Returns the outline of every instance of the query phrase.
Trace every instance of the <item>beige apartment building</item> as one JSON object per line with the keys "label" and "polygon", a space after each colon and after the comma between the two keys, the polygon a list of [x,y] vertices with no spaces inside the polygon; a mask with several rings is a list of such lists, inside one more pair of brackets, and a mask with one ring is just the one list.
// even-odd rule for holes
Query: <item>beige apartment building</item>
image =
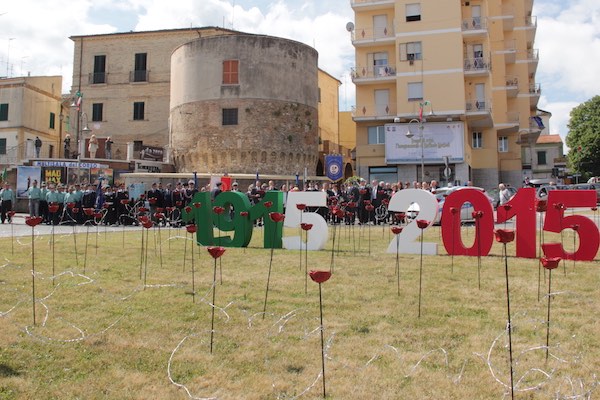
{"label": "beige apartment building", "polygon": [[539,53],[534,47],[536,20],[532,13],[533,0],[481,0],[469,1],[439,0],[350,0],[356,20],[348,25],[355,51],[356,64],[353,70],[353,80],[356,85],[356,105],[353,110],[353,118],[357,125],[356,161],[359,174],[364,177],[375,177],[393,181],[437,180],[443,183],[463,184],[470,180],[477,186],[491,188],[504,181],[518,187],[523,179],[521,144],[536,141],[540,131],[530,118],[536,114],[540,88],[535,79]]}

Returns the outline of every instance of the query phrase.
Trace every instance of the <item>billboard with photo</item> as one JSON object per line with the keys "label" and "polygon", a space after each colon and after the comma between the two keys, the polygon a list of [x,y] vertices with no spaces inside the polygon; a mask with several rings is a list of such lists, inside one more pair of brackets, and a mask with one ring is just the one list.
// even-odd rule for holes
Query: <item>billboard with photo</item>
{"label": "billboard with photo", "polygon": [[47,183],[62,184],[66,183],[66,168],[60,167],[42,167],[42,180]]}
{"label": "billboard with photo", "polygon": [[40,187],[42,172],[41,167],[35,166],[17,166],[17,173],[16,196],[19,198],[27,198],[27,191],[29,187],[30,187],[34,180],[38,182],[38,187]]}
{"label": "billboard with photo", "polygon": [[[449,157],[449,163],[456,163],[464,162],[464,124],[460,122],[423,123],[422,138],[419,124],[416,121],[410,124],[404,123],[385,124],[385,158],[387,164],[417,164],[421,162],[422,156],[425,164],[439,164],[444,163],[444,157]],[[413,136],[409,139],[406,135],[409,129]]]}
{"label": "billboard with photo", "polygon": [[90,182],[95,185],[101,176],[103,179],[103,186],[109,185],[113,185],[113,169],[109,168],[90,168]]}

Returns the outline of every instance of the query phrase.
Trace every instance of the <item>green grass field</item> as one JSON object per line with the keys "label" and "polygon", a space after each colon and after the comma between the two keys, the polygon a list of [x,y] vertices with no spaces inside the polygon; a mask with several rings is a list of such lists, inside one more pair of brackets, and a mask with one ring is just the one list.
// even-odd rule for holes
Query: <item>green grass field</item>
{"label": "green grass field", "polygon": [[[270,251],[259,247],[262,231],[256,231],[250,249],[227,248],[217,272],[214,348],[210,354],[210,335],[213,263],[205,248],[194,248],[195,293],[192,297],[192,262],[189,241],[184,255],[185,231],[151,231],[147,267],[140,264],[141,231],[123,234],[90,231],[84,275],[85,229],[79,229],[76,261],[73,235],[56,235],[52,278],[53,254],[49,236],[35,238],[36,326],[33,325],[31,260],[31,239],[26,237],[14,242],[15,250],[12,255],[10,238],[0,239],[0,297],[0,399],[177,399],[200,398],[239,399],[316,399],[322,396],[318,284],[308,280],[307,294],[300,252],[275,249],[266,316],[262,314]],[[328,399],[509,399],[509,363],[504,265],[500,245],[494,244],[491,255],[482,259],[478,290],[477,258],[454,257],[454,264],[441,245],[438,256],[424,256],[421,315],[418,319],[419,255],[400,255],[400,295],[397,294],[396,255],[384,253],[391,238],[387,228],[371,227],[370,255],[367,229],[343,227],[338,233],[339,252],[334,254],[334,275],[322,285],[326,360],[326,384]],[[549,360],[545,359],[548,274],[542,274],[541,298],[538,302],[538,261],[508,257],[513,331],[515,398],[595,398],[600,381],[599,262],[568,262],[553,271]],[[330,269],[332,227],[327,250],[308,253],[308,269]],[[425,240],[439,242],[439,228],[428,229]],[[473,227],[462,229],[466,243],[473,238]],[[573,250],[572,236],[565,235],[565,248]],[[514,242],[507,247],[514,255]]]}

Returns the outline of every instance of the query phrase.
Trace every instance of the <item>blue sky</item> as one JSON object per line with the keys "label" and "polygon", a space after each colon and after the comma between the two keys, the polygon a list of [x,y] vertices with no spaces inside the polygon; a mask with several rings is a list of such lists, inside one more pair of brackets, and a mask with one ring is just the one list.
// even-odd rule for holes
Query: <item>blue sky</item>
{"label": "blue sky", "polygon": [[[74,35],[177,28],[193,26],[222,26],[248,32],[261,33],[293,39],[315,47],[319,52],[319,66],[342,82],[340,93],[340,107],[347,111],[354,103],[354,91],[349,72],[354,63],[354,52],[345,24],[354,19],[349,0],[253,0],[179,0],[175,1],[153,0],[106,0],[99,2],[88,0],[71,1],[63,0],[22,0],[2,3],[0,10],[0,76],[17,76],[22,74],[63,76],[63,92],[69,92],[72,78],[73,44],[67,37]],[[537,73],[537,82],[541,84],[542,93],[538,107],[553,113],[550,125],[551,132],[566,137],[570,109],[600,92],[600,0],[534,0],[534,11],[538,24],[535,48],[540,49],[540,61]]]}

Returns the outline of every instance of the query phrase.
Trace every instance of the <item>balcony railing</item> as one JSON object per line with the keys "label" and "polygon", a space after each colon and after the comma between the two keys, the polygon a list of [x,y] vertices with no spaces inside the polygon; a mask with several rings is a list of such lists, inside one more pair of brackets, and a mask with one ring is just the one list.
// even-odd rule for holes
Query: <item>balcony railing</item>
{"label": "balcony railing", "polygon": [[509,87],[518,87],[518,77],[513,75],[509,75],[505,77],[506,86]]}
{"label": "balcony railing", "polygon": [[148,80],[149,71],[147,70],[132,70],[134,71],[130,71],[129,77],[129,81],[132,82],[147,82]]}
{"label": "balcony railing", "polygon": [[379,6],[388,4],[393,5],[395,2],[395,0],[350,0],[351,5],[352,7],[357,6]]}
{"label": "balcony railing", "polygon": [[389,39],[394,39],[395,35],[394,30],[392,26],[387,26],[376,29],[372,27],[364,28],[357,28],[353,33],[352,41],[374,40]]}
{"label": "balcony railing", "polygon": [[529,49],[526,54],[527,60],[532,61],[539,61],[539,50],[537,49]]}
{"label": "balcony railing", "polygon": [[464,32],[480,30],[486,30],[487,28],[487,22],[485,18],[481,17],[474,17],[462,21],[462,31]]}
{"label": "balcony railing", "polygon": [[466,113],[480,112],[487,111],[489,112],[491,109],[491,101],[483,99],[481,100],[470,100],[466,102]]}
{"label": "balcony railing", "polygon": [[361,105],[353,106],[351,110],[352,116],[356,118],[375,118],[392,117],[396,116],[396,104],[392,103],[387,104],[377,104]]}
{"label": "balcony railing", "polygon": [[107,73],[105,72],[95,72],[89,74],[89,84],[103,84],[107,83]]}
{"label": "balcony railing", "polygon": [[526,16],[525,19],[525,26],[527,27],[536,28],[537,26],[537,17],[535,16]]}
{"label": "balcony railing", "polygon": [[378,66],[360,67],[353,67],[351,71],[353,81],[357,79],[370,78],[374,79],[381,78],[385,78],[394,77],[396,73],[395,66],[391,65],[376,65]]}
{"label": "balcony railing", "polygon": [[488,59],[484,57],[476,57],[472,58],[468,58],[464,60],[464,68],[465,72],[482,72],[490,70],[490,63]]}
{"label": "balcony railing", "polygon": [[534,84],[531,84],[529,87],[529,92],[531,95],[535,95],[540,96],[541,94],[541,85],[538,83]]}

